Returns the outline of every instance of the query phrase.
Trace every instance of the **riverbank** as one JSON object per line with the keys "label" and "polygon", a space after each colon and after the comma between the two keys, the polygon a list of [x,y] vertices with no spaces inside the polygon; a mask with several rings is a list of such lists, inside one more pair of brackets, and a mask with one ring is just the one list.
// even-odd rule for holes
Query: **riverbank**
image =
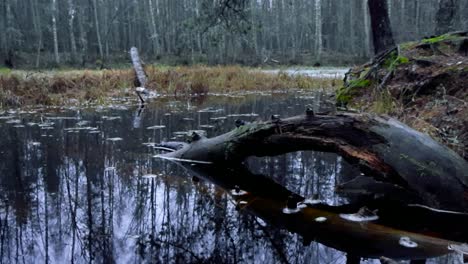
{"label": "riverbank", "polygon": [[457,32],[425,39],[420,41],[401,44],[396,48],[388,52],[383,56],[377,57],[370,63],[351,69],[347,74],[345,85],[338,90],[337,97],[338,103],[362,111],[386,114],[396,118],[417,130],[427,134],[453,149],[466,159],[468,159],[468,32]]}
{"label": "riverbank", "polygon": [[[284,91],[288,89],[323,89],[332,91],[341,85],[344,69],[337,69],[335,75],[332,68],[328,69],[325,75],[314,69],[301,69],[310,74],[294,74],[297,70],[289,71],[285,70],[271,71],[235,66],[229,66],[209,67],[205,66],[183,67],[164,67],[146,66],[145,70],[148,76],[147,88],[159,94],[179,96],[205,95],[211,93],[232,93],[252,91]],[[134,74],[132,69],[125,69],[121,70],[77,70],[55,71],[0,71],[0,108],[12,108],[33,105],[55,105],[91,103],[105,103],[109,98],[135,96],[133,86]]]}

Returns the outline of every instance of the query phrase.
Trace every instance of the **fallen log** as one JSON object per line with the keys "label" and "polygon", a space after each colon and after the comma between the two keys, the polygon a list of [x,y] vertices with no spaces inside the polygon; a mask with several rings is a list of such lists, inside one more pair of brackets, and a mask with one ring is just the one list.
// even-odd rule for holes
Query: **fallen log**
{"label": "fallen log", "polygon": [[309,111],[304,115],[283,119],[274,118],[269,121],[244,124],[225,134],[212,138],[207,138],[194,134],[191,144],[180,145],[179,149],[163,155],[164,157],[208,163],[240,163],[250,156],[273,156],[296,151],[311,150],[337,153],[350,163],[355,165],[367,176],[372,177],[381,182],[392,183],[415,194],[423,204],[440,209],[468,212],[468,163],[454,152],[446,147],[436,142],[428,136],[418,132],[393,119],[366,114],[356,114],[344,113],[336,115],[316,115]]}

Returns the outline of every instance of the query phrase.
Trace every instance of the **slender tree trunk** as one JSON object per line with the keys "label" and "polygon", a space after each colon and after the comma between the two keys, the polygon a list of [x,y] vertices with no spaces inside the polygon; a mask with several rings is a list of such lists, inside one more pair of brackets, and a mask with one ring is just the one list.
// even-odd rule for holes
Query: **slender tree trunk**
{"label": "slender tree trunk", "polygon": [[322,10],[321,5],[321,0],[315,0],[315,48],[318,62],[321,58],[323,48],[322,37],[322,18],[321,14]]}
{"label": "slender tree trunk", "polygon": [[104,57],[103,48],[101,39],[100,26],[98,16],[98,9],[97,2],[96,0],[92,0],[94,17],[94,22],[95,26],[96,36],[98,44],[98,49],[101,62]]}
{"label": "slender tree trunk", "polygon": [[256,9],[257,3],[257,1],[251,1],[251,22],[252,26],[251,31],[252,42],[255,55],[255,62],[257,61],[256,57],[258,56],[258,50],[257,31],[256,17],[256,13],[257,7]]}
{"label": "slender tree trunk", "polygon": [[419,0],[415,0],[415,7],[414,5],[415,11],[415,31],[416,33],[418,38],[422,37],[421,36],[420,31],[420,9],[421,11],[420,4],[421,4]]}
{"label": "slender tree trunk", "polygon": [[76,61],[76,57],[77,51],[75,38],[74,31],[74,20],[76,12],[76,10],[73,3],[73,0],[68,0],[68,5],[69,9],[68,11],[68,15],[69,21],[68,19],[69,29],[70,38],[71,52],[71,58],[72,62],[75,62]]}
{"label": "slender tree trunk", "polygon": [[370,54],[370,29],[369,8],[368,10],[367,0],[363,0],[363,12],[364,32],[363,44],[364,48],[364,55],[367,56]]}
{"label": "slender tree trunk", "polygon": [[153,54],[156,55],[159,53],[159,47],[158,43],[159,39],[156,25],[154,9],[152,0],[148,0],[150,17],[151,23],[152,34],[151,37],[151,41],[153,48]]}
{"label": "slender tree trunk", "polygon": [[87,50],[87,40],[86,33],[84,27],[85,12],[84,11],[82,7],[81,6],[78,10],[79,14],[78,19],[78,26],[80,39],[81,53],[80,55],[81,59],[81,63],[83,67],[85,63],[86,54]]}
{"label": "slender tree trunk", "polygon": [[52,29],[53,37],[54,53],[55,63],[58,65],[60,62],[59,52],[58,48],[58,44],[57,25],[56,17],[57,15],[57,5],[56,0],[52,0]]}
{"label": "slender tree trunk", "polygon": [[387,8],[386,0],[368,0],[369,12],[370,12],[372,33],[374,46],[374,53],[378,54],[390,48],[395,46],[395,41],[394,41],[389,18]]}
{"label": "slender tree trunk", "polygon": [[438,10],[436,14],[436,34],[441,34],[449,32],[454,30],[454,22],[458,5],[458,4],[457,0],[440,0],[439,2],[439,6]]}
{"label": "slender tree trunk", "polygon": [[5,0],[5,19],[6,25],[5,38],[5,45],[4,49],[7,60],[11,60],[11,55],[10,57],[11,51],[11,44],[13,40],[13,37],[11,33],[13,26],[13,17],[11,9],[11,5],[10,0]]}
{"label": "slender tree trunk", "polygon": [[34,28],[36,35],[37,40],[36,41],[37,44],[36,49],[36,56],[35,67],[38,68],[40,64],[40,57],[42,46],[42,31],[39,13],[39,10],[37,0],[31,0],[32,15],[33,22],[34,24]]}
{"label": "slender tree trunk", "polygon": [[[1,13],[0,22],[0,49],[0,58],[4,59],[6,58],[7,50],[7,42],[6,44],[7,37],[6,23],[7,24],[6,18],[7,18],[5,10],[6,10],[6,4],[8,0],[4,0],[0,5],[0,15]],[[3,63],[3,59],[1,62],[0,63]]]}

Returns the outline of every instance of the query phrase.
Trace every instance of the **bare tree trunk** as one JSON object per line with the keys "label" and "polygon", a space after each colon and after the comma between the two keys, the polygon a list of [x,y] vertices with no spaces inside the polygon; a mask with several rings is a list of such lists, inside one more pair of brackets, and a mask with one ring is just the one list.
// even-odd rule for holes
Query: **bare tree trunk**
{"label": "bare tree trunk", "polygon": [[68,5],[69,9],[68,12],[69,22],[68,20],[69,28],[70,39],[71,51],[71,59],[74,63],[76,60],[77,51],[75,38],[74,31],[74,20],[76,12],[76,10],[73,3],[73,0],[68,0]]}
{"label": "bare tree trunk", "polygon": [[370,30],[369,9],[367,4],[367,0],[363,0],[363,10],[364,30],[364,38],[363,42],[364,46],[365,54],[367,57],[370,53],[370,38],[369,34]]}
{"label": "bare tree trunk", "polygon": [[321,5],[321,0],[315,0],[315,47],[317,56],[317,60],[320,60],[321,58],[323,46],[322,37],[322,18],[321,14],[322,10]]}
{"label": "bare tree trunk", "polygon": [[58,44],[57,27],[56,14],[57,16],[57,7],[56,0],[52,0],[52,29],[53,37],[54,53],[55,63],[58,65],[60,62],[60,60],[58,48]]}
{"label": "bare tree trunk", "polygon": [[395,46],[395,42],[393,38],[393,34],[391,29],[390,20],[388,14],[386,0],[368,0],[369,12],[370,12],[372,33],[374,46],[374,53],[378,54],[386,50]]}
{"label": "bare tree trunk", "polygon": [[84,24],[83,20],[85,19],[85,15],[84,11],[82,7],[81,6],[78,10],[79,15],[78,17],[79,37],[81,49],[81,53],[80,55],[81,59],[81,63],[83,67],[85,63],[86,54],[87,50],[87,42],[86,33],[83,24]]}
{"label": "bare tree trunk", "polygon": [[[0,32],[1,36],[0,41],[0,58],[5,59],[7,54],[7,42],[6,44],[7,36],[7,32],[6,28],[7,20],[6,12],[4,12],[6,9],[6,4],[8,0],[4,0],[3,3],[0,3],[0,15],[1,13],[0,22]],[[0,63],[3,63],[3,59],[1,62]]]}
{"label": "bare tree trunk", "polygon": [[99,54],[101,60],[104,58],[103,49],[101,38],[99,21],[98,16],[98,9],[97,2],[96,0],[92,0],[94,17],[94,22],[95,26],[96,36],[98,42],[98,46]]}
{"label": "bare tree trunk", "polygon": [[43,39],[40,19],[38,5],[37,0],[31,0],[31,6],[32,10],[34,27],[37,39],[36,56],[35,67],[38,68],[40,64],[40,57],[42,46],[42,37]]}
{"label": "bare tree trunk", "polygon": [[156,25],[154,9],[152,0],[148,0],[150,17],[151,21],[151,28],[152,30],[151,41],[153,48],[153,54],[159,54],[159,47],[158,43],[159,39]]}
{"label": "bare tree trunk", "polygon": [[439,6],[438,10],[436,14],[436,34],[441,34],[449,32],[454,30],[454,20],[456,15],[456,11],[458,6],[458,1],[456,0],[440,0],[439,2]]}

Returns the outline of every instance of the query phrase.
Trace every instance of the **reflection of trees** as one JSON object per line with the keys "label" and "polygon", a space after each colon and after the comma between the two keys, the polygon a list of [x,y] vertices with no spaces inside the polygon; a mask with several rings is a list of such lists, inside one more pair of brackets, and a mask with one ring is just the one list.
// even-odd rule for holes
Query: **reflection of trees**
{"label": "reflection of trees", "polygon": [[[140,144],[172,137],[174,131],[196,128],[200,124],[211,124],[215,126],[212,130],[208,129],[208,135],[218,134],[233,128],[235,117],[226,117],[231,114],[256,112],[259,116],[245,117],[247,121],[268,118],[272,112],[288,112],[283,115],[293,115],[303,111],[303,102],[293,98],[281,103],[266,97],[253,103],[233,105],[212,103],[213,109],[224,108],[223,112],[194,113],[184,114],[184,106],[170,108],[175,112],[167,117],[168,109],[147,109],[140,129],[133,129],[131,111],[102,113],[102,115],[120,115],[121,120],[104,120],[92,113],[83,112],[81,118],[92,121],[90,125],[99,127],[101,134],[91,134],[84,130],[73,132],[65,131],[64,127],[74,127],[77,121],[55,120],[54,130],[42,130],[38,127],[14,128],[10,125],[0,123],[0,149],[2,157],[0,164],[0,263],[68,262],[75,263],[141,263],[261,263],[336,263],[344,260],[344,254],[270,225],[263,220],[246,212],[244,208],[236,206],[231,197],[214,184],[203,182],[192,182],[192,176],[179,166],[153,159],[153,150]],[[337,179],[347,178],[349,169],[337,156],[321,153],[301,152],[278,157],[251,160],[248,165],[254,171],[268,175],[291,191],[306,197],[317,196],[332,204],[341,204],[342,200],[334,196],[332,189]],[[167,127],[161,131],[145,130],[146,127],[162,124]],[[105,138],[120,136],[124,141],[112,142]],[[226,116],[224,121],[212,121],[210,117]],[[194,117],[195,121],[184,123],[182,117]],[[142,178],[147,174],[156,174],[154,178]],[[33,141],[41,142],[41,145],[32,145]]]}

